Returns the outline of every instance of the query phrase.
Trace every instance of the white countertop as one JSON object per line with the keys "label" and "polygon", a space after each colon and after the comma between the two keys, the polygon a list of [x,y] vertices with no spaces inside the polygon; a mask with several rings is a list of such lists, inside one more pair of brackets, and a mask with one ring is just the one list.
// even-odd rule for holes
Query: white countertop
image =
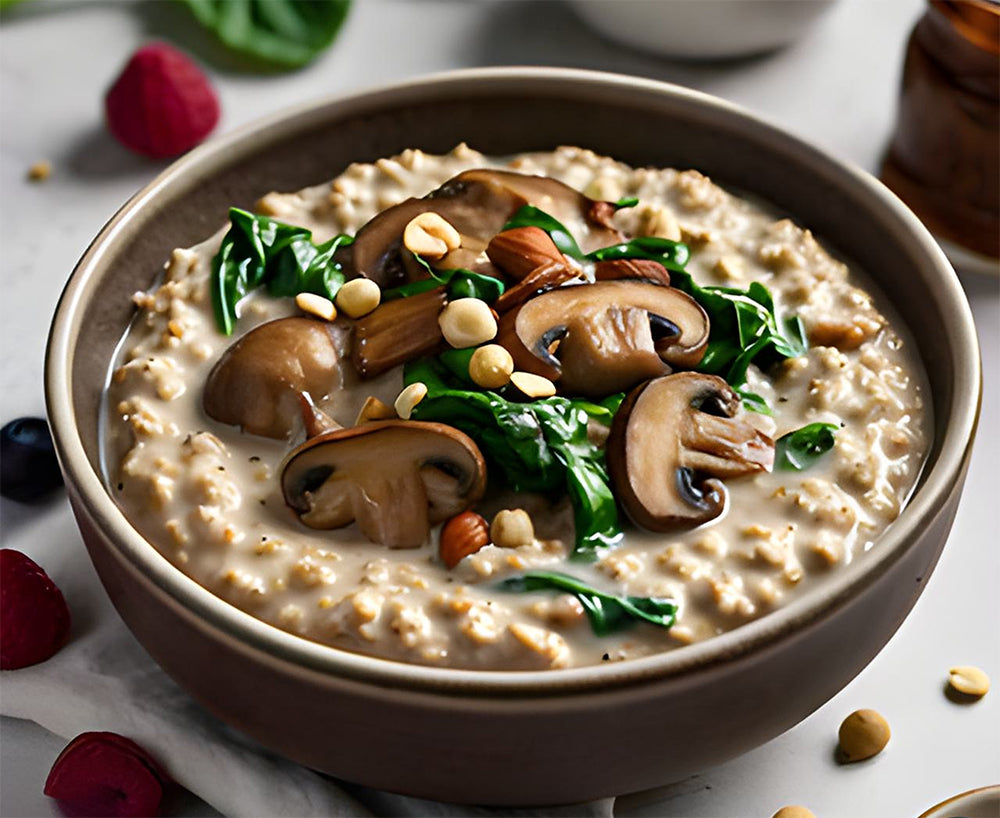
{"label": "white countertop", "polygon": [[[90,240],[119,206],[165,165],[126,154],[104,131],[100,107],[104,91],[136,46],[153,35],[172,40],[206,61],[223,106],[220,132],[302,100],[448,68],[510,64],[568,65],[637,74],[694,87],[740,104],[843,158],[873,171],[891,130],[905,38],[922,10],[921,0],[843,0],[807,37],[773,56],[728,64],[689,65],[632,54],[593,35],[563,2],[408,0],[358,0],[335,45],[313,65],[296,73],[258,76],[234,72],[207,58],[216,52],[201,32],[191,32],[185,8],[171,1],[90,3],[35,0],[4,14],[0,36],[0,423],[22,415],[43,415],[42,362],[47,326],[64,282]],[[1000,781],[1000,689],[973,705],[954,705],[942,694],[949,666],[978,664],[1000,685],[1000,539],[997,535],[1000,461],[1000,280],[966,275],[962,278],[977,320],[985,373],[982,425],[956,525],[937,569],[911,615],[879,656],[841,693],[794,729],[751,753],[668,788],[618,800],[618,815],[710,816],[717,818],[767,817],[790,802],[807,805],[821,818],[875,818],[916,815],[954,793]],[[4,718],[0,724],[0,816],[57,815],[56,806],[41,794],[42,782],[64,741],[32,724]],[[894,730],[889,748],[871,762],[841,768],[832,760],[838,726],[843,716],[862,706],[884,713]],[[40,531],[72,531],[65,548],[83,548],[69,520],[63,496],[38,508],[2,501],[2,545],[31,553]],[[214,814],[208,806],[189,796],[168,805],[173,815]],[[52,161],[53,175],[44,183],[27,182],[26,169],[40,158]]]}

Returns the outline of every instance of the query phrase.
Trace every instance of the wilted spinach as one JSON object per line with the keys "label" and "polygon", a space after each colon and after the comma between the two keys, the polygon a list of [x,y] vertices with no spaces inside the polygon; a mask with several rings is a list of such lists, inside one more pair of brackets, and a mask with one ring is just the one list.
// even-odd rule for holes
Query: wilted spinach
{"label": "wilted spinach", "polygon": [[532,571],[500,582],[498,586],[502,590],[514,592],[526,592],[542,590],[553,590],[572,594],[579,600],[587,614],[594,633],[603,636],[641,621],[668,628],[674,624],[678,607],[677,603],[671,599],[650,597],[620,596],[600,591],[573,577],[563,574],[545,571]]}
{"label": "wilted spinach", "polygon": [[547,231],[562,252],[580,260],[601,261],[636,258],[657,261],[670,271],[671,285],[691,296],[705,309],[710,321],[709,345],[697,371],[720,375],[738,392],[746,408],[770,415],[770,409],[762,397],[744,388],[750,363],[763,367],[783,358],[797,357],[805,353],[808,347],[803,326],[799,317],[789,317],[779,322],[770,292],[760,283],[754,282],[746,289],[698,285],[685,267],[690,258],[689,248],[684,243],[656,237],[637,237],[584,255],[566,228],[552,216],[536,208],[522,207],[506,227],[534,225]]}
{"label": "wilted spinach", "polygon": [[447,364],[437,359],[426,359],[405,364],[404,383],[423,382],[428,388],[427,396],[413,409],[413,419],[443,422],[462,430],[478,444],[494,470],[499,470],[505,483],[515,491],[566,492],[573,508],[576,533],[574,556],[585,559],[594,559],[600,549],[612,546],[620,540],[622,533],[615,499],[609,484],[602,450],[588,440],[587,426],[590,419],[609,425],[622,396],[615,396],[602,404],[581,400],[554,397],[525,403],[508,400],[495,392],[479,391],[466,376],[462,377],[462,357]]}
{"label": "wilted spinach", "polygon": [[320,245],[313,244],[311,231],[232,207],[229,214],[231,225],[212,261],[211,294],[217,325],[222,334],[231,335],[236,321],[236,304],[255,287],[266,286],[270,294],[277,296],[294,296],[302,292],[310,292],[333,299],[344,281],[342,266],[334,257],[338,248],[350,245],[354,239],[345,235],[339,235]]}
{"label": "wilted spinach", "polygon": [[474,272],[464,268],[454,268],[442,270],[435,269],[424,259],[417,254],[412,255],[426,270],[430,278],[415,281],[382,291],[382,301],[386,301],[418,294],[440,286],[445,286],[449,300],[468,297],[477,298],[492,304],[504,291],[506,286],[501,280],[485,274]]}
{"label": "wilted spinach", "polygon": [[774,469],[801,471],[810,468],[817,460],[834,447],[837,425],[829,423],[815,422],[780,437],[775,444],[775,454]]}
{"label": "wilted spinach", "polygon": [[278,68],[297,68],[309,63],[331,44],[342,25],[350,7],[350,0],[182,0],[200,24],[215,34],[223,44],[241,56]]}

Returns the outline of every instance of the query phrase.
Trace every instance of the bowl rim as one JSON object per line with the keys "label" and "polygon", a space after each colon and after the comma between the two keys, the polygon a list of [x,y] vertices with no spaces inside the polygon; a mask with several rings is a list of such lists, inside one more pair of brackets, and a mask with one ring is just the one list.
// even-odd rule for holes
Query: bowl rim
{"label": "bowl rim", "polygon": [[[970,308],[956,274],[938,244],[914,214],[886,187],[857,166],[836,158],[733,103],[696,91],[656,80],[589,70],[540,67],[503,67],[447,71],[309,101],[249,123],[208,141],[175,161],[125,203],[94,238],[69,277],[55,311],[45,355],[45,397],[56,450],[67,479],[104,537],[129,564],[206,625],[274,659],[329,676],[368,682],[404,691],[472,696],[544,697],[622,688],[708,671],[791,636],[833,613],[887,571],[912,545],[916,535],[934,520],[963,472],[977,424],[982,390],[978,344]],[[641,658],[603,665],[533,671],[478,670],[430,667],[348,652],[285,632],[220,599],[175,567],[129,523],[87,458],[75,420],[72,396],[72,359],[84,309],[95,292],[104,256],[124,232],[130,220],[161,193],[184,186],[185,180],[226,162],[259,135],[290,135],[357,107],[390,106],[399,100],[464,90],[496,94],[513,85],[535,85],[586,94],[673,99],[738,121],[829,173],[842,174],[888,217],[895,219],[939,273],[937,297],[950,324],[945,330],[965,368],[953,371],[953,407],[937,459],[902,512],[880,537],[880,546],[827,583],[767,615],[704,641]]]}

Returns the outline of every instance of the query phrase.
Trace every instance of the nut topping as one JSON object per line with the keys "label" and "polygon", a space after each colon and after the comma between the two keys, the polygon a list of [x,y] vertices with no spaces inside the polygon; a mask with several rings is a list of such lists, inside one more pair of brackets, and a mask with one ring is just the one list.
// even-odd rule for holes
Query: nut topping
{"label": "nut topping", "polygon": [[624,279],[643,279],[666,286],[670,286],[670,275],[666,268],[658,262],[647,259],[618,259],[598,262],[595,266],[594,273],[596,281]]}
{"label": "nut topping", "polygon": [[477,552],[490,542],[489,527],[485,519],[480,515],[471,511],[465,511],[450,519],[442,527],[439,546],[439,556],[448,568],[454,568],[463,558]]}
{"label": "nut topping", "polygon": [[540,267],[550,264],[566,266],[568,262],[548,234],[540,228],[533,226],[515,228],[498,233],[487,245],[486,252],[490,260],[507,275],[512,278],[521,280]]}

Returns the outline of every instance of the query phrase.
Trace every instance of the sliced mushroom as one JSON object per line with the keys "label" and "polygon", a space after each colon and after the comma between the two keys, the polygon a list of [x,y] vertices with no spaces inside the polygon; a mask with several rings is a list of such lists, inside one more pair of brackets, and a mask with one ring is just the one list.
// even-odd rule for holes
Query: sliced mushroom
{"label": "sliced mushroom", "polygon": [[287,437],[297,425],[301,416],[299,393],[308,393],[314,401],[322,400],[340,384],[340,374],[332,324],[297,316],[263,323],[239,339],[227,349],[208,376],[203,395],[203,408],[210,417],[220,422],[239,426],[248,433],[281,439]]}
{"label": "sliced mushroom", "polygon": [[618,497],[633,522],[654,532],[701,524],[718,516],[724,510],[726,493],[720,478],[731,478],[771,469],[774,462],[774,441],[749,424],[736,418],[740,398],[722,378],[699,373],[685,372],[659,378],[634,389],[623,402],[613,422],[606,448],[608,470]]}
{"label": "sliced mushroom", "polygon": [[378,214],[358,232],[352,247],[354,274],[374,279],[381,287],[386,288],[426,277],[426,271],[401,252],[403,229],[416,215],[428,211],[436,212],[458,230],[462,237],[462,246],[434,263],[441,269],[462,267],[484,272],[496,272],[483,254],[489,241],[521,206],[528,204],[538,207],[561,221],[573,232],[585,252],[619,242],[623,238],[618,231],[592,216],[593,200],[555,179],[490,169],[474,169],[458,174],[422,199],[408,199]]}
{"label": "sliced mushroom", "polygon": [[673,367],[695,367],[701,360],[708,340],[709,322],[704,310],[685,293],[647,281],[621,280],[577,286],[563,286],[534,297],[502,316],[497,341],[511,352],[517,367],[557,382],[562,392],[573,395],[602,396],[631,388],[639,382],[671,372]]}
{"label": "sliced mushroom", "polygon": [[371,541],[398,548],[421,546],[427,540],[430,526],[465,510],[482,497],[486,482],[486,467],[480,450],[466,434],[441,423],[387,420],[326,433],[310,439],[289,454],[281,471],[284,499],[305,525],[317,529],[336,529],[356,521],[364,535]]}
{"label": "sliced mushroom", "polygon": [[372,312],[356,321],[353,330],[352,358],[359,376],[366,379],[374,377],[406,361],[432,353],[445,343],[437,320],[447,301],[445,289],[438,287],[423,293],[385,302]]}

